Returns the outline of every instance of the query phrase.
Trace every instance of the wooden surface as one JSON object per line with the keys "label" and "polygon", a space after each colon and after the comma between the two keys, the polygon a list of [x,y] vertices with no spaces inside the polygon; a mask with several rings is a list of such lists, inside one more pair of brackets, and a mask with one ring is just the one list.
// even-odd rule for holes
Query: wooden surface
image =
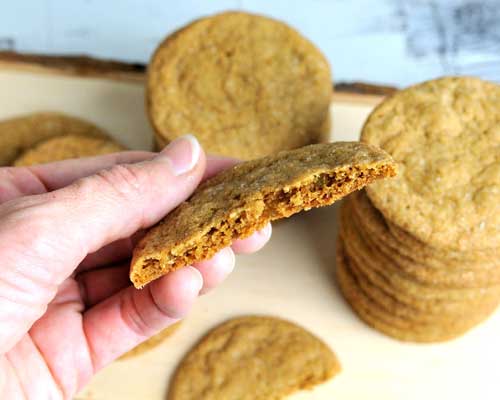
{"label": "wooden surface", "polygon": [[[330,207],[304,213],[275,224],[272,241],[258,254],[238,257],[236,270],[219,289],[199,299],[192,313],[173,337],[154,350],[132,359],[115,362],[97,374],[89,386],[75,397],[80,400],[142,399],[155,400],[164,399],[170,376],[181,358],[211,327],[231,317],[248,314],[277,315],[299,323],[326,341],[338,355],[343,365],[343,372],[339,377],[311,391],[298,393],[289,399],[297,399],[385,399],[497,399],[500,392],[500,342],[500,316],[498,312],[486,322],[459,340],[438,345],[418,345],[402,343],[388,338],[369,328],[356,317],[340,296],[334,277],[334,252],[337,233],[337,205]],[[128,146],[140,149],[151,148],[151,131],[144,114],[142,85],[140,81],[124,81],[90,77],[63,76],[15,70],[0,67],[0,118],[41,110],[59,110],[83,117],[104,127]],[[337,94],[332,105],[333,123],[332,140],[356,140],[364,119],[381,97]]]}
{"label": "wooden surface", "polygon": [[[145,64],[134,64],[112,60],[99,59],[86,56],[53,56],[33,54],[17,53],[13,51],[0,51],[0,67],[38,73],[53,73],[59,75],[66,75],[84,77],[88,77],[123,80],[140,81],[144,80],[146,68]],[[370,95],[386,95],[394,93],[396,91],[395,87],[375,85],[362,82],[353,82],[335,84],[335,90],[340,93]]]}

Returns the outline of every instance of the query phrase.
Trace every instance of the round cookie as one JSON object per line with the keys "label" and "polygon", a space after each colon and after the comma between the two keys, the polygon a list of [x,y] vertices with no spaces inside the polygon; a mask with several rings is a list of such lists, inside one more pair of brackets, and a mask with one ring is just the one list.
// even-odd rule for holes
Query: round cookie
{"label": "round cookie", "polygon": [[162,331],[135,347],[131,350],[121,356],[118,360],[123,360],[135,357],[148,351],[158,346],[162,343],[179,329],[181,322],[177,322],[170,326],[162,330]]}
{"label": "round cookie", "polygon": [[312,387],[331,378],[340,372],[341,366],[335,355],[327,345],[303,328],[290,322],[278,318],[258,316],[248,316],[229,320],[208,333],[183,359],[172,380],[168,396],[168,400],[186,400],[197,399],[212,400],[225,399],[256,400],[279,399],[298,390]]}
{"label": "round cookie", "polygon": [[395,316],[383,309],[365,294],[356,281],[348,269],[348,261],[344,254],[342,239],[337,240],[337,263],[336,274],[339,287],[343,295],[349,304],[359,317],[371,327],[387,335],[403,341],[408,341],[426,343],[447,341],[462,335],[489,316],[497,306],[492,304],[491,309],[486,309],[471,316],[471,318],[453,326],[437,324],[416,324]]}
{"label": "round cookie", "polygon": [[366,190],[375,207],[390,221],[424,243],[438,248],[465,251],[481,251],[500,247],[500,203],[498,195],[500,188],[500,85],[469,77],[448,77],[422,83],[399,92],[387,99],[374,110],[364,125],[361,136],[361,141],[381,147],[394,157],[400,168],[398,178],[377,183]]}
{"label": "round cookie", "polygon": [[21,116],[14,118],[0,121],[0,166],[4,166],[11,165],[20,154],[40,142],[55,136],[70,135],[79,135],[104,138],[110,137],[106,132],[93,124],[84,120],[60,113],[52,112],[41,112]]}
{"label": "round cookie", "polygon": [[325,122],[328,116],[333,87],[330,68],[324,55],[309,41],[284,23],[262,16],[239,12],[228,12],[197,20],[171,35],[158,47],[151,60],[148,70],[146,101],[149,118],[157,135],[157,142],[161,146],[186,133],[194,133],[207,152],[248,160],[321,141]]}
{"label": "round cookie", "polygon": [[113,141],[111,139],[103,138],[73,135],[66,135],[64,136],[54,137],[39,143],[32,148],[27,150],[18,157],[14,162],[14,166],[27,166],[71,159],[103,155],[117,152],[124,151],[124,147]]}

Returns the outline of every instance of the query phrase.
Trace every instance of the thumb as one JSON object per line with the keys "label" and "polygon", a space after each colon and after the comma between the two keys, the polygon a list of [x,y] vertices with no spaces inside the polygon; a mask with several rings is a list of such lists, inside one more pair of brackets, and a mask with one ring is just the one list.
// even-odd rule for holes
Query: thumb
{"label": "thumb", "polygon": [[[10,310],[18,325],[4,313],[0,319],[0,343],[10,342],[20,331],[13,332],[11,328],[21,328],[22,333],[26,332],[34,321],[42,315],[46,306],[54,296],[60,283],[70,275],[86,255],[116,240],[128,237],[137,231],[155,223],[190,195],[202,179],[206,162],[204,154],[194,136],[186,136],[173,142],[152,160],[134,164],[120,164],[80,180],[65,188],[41,195],[26,197],[0,205],[0,254],[2,261],[0,272],[0,310]],[[16,304],[23,309],[21,313],[15,308]]]}

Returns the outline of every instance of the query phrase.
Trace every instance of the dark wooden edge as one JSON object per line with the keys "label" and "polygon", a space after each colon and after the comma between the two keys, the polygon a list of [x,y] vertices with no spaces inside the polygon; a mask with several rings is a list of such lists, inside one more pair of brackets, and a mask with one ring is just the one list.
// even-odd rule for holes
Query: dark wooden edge
{"label": "dark wooden edge", "polygon": [[[0,65],[12,66],[12,68],[24,68],[40,71],[59,73],[84,77],[97,77],[122,80],[134,80],[143,81],[147,65],[139,63],[130,63],[119,61],[94,58],[84,55],[67,56],[63,55],[46,55],[19,53],[12,51],[0,51]],[[378,95],[385,96],[393,93],[398,89],[388,86],[384,86],[360,82],[343,82],[335,84],[335,91],[343,93],[347,93],[363,95]]]}

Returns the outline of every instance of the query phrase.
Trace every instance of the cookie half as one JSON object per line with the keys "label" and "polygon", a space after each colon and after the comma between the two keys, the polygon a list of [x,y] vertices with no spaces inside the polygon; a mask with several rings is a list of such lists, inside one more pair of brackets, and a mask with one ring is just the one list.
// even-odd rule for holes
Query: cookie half
{"label": "cookie half", "polygon": [[228,12],[197,20],[176,32],[159,45],[148,66],[146,102],[149,118],[157,135],[157,143],[162,146],[178,137],[188,133],[194,133],[208,153],[223,155],[248,160],[321,141],[329,113],[329,107],[332,95],[332,79],[329,64],[320,50],[296,31],[282,22],[258,15],[239,12]]}
{"label": "cookie half", "polygon": [[134,249],[130,275],[131,280],[136,287],[140,287],[168,272],[204,259],[208,259],[219,250],[230,245],[234,239],[247,237],[257,230],[261,229],[270,221],[290,216],[300,211],[331,204],[336,200],[376,180],[395,175],[395,167],[390,157],[384,152],[374,147],[354,142],[339,142],[337,143],[312,145],[236,165],[202,184],[188,201],[184,202],[149,231]]}
{"label": "cookie half", "polygon": [[183,359],[176,372],[171,383],[168,400],[217,400],[222,399],[257,400],[280,399],[298,390],[310,388],[331,378],[340,372],[341,366],[335,355],[325,343],[303,328],[295,324],[278,318],[259,316],[249,316],[229,320],[208,333]]}

